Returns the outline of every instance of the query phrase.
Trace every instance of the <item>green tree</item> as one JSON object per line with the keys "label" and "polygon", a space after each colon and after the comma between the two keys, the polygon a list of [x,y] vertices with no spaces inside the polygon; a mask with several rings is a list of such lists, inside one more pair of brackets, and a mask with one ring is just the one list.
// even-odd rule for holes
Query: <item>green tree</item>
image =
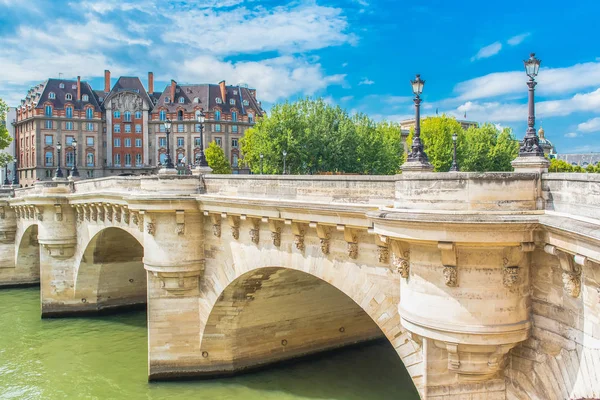
{"label": "green tree", "polygon": [[229,162],[225,156],[223,149],[213,140],[205,151],[205,156],[208,164],[214,174],[231,174],[232,170]]}
{"label": "green tree", "polygon": [[[421,132],[420,136],[426,153],[430,162],[434,167],[434,171],[447,171],[451,168],[453,153],[453,149],[452,134],[458,133],[457,152],[457,157],[460,165],[464,151],[465,143],[465,134],[459,122],[453,117],[442,115],[443,116],[425,118],[421,122]],[[412,144],[412,140],[414,133],[414,128],[411,129],[407,142],[409,149]],[[459,166],[463,169],[462,165]]]}
{"label": "green tree", "polygon": [[321,99],[306,99],[274,105],[269,116],[265,116],[251,129],[247,131],[241,142],[241,147],[244,158],[254,173],[260,173],[260,154],[263,154],[263,174],[283,173],[283,150],[287,152],[286,165],[289,172],[293,174],[328,172],[386,174],[397,173],[402,155],[400,132],[399,126],[386,122],[377,124],[363,114],[349,116],[347,112],[338,106],[331,106]]}
{"label": "green tree", "polygon": [[[11,143],[12,139],[9,135],[8,130],[5,124],[11,123],[6,118],[8,110],[7,104],[0,97],[0,150],[5,149]],[[10,155],[6,153],[0,153],[0,167],[4,167],[11,162],[15,159]]]}

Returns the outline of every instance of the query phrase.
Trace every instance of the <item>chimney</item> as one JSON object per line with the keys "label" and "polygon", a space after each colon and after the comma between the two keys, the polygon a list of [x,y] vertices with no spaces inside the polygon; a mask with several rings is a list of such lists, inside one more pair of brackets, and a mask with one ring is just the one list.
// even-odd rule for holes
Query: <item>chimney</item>
{"label": "chimney", "polygon": [[81,99],[81,83],[80,76],[77,76],[77,101],[80,101]]}
{"label": "chimney", "polygon": [[226,91],[226,84],[225,80],[223,80],[219,83],[221,94],[221,96],[224,104],[226,104],[227,100]]}
{"label": "chimney", "polygon": [[109,70],[105,70],[104,73],[105,81],[104,92],[106,93],[110,92],[110,86],[111,88],[110,79],[110,72]]}
{"label": "chimney", "polygon": [[148,93],[153,93],[154,91],[154,83],[153,72],[149,72],[148,75]]}
{"label": "chimney", "polygon": [[171,82],[170,95],[171,93],[171,102],[174,103],[175,103],[175,99],[176,87],[177,83],[176,81],[172,79]]}

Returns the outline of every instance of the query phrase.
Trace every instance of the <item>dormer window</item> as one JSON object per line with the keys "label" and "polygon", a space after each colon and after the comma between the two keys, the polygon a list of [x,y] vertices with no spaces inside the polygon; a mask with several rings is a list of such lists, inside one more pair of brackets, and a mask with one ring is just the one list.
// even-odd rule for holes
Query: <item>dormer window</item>
{"label": "dormer window", "polygon": [[201,100],[197,97],[195,97],[193,101],[195,103],[199,103],[200,101]]}
{"label": "dormer window", "polygon": [[170,101],[169,97],[165,97],[164,102],[166,104],[168,104]]}
{"label": "dormer window", "polygon": [[68,100],[72,100],[72,95],[69,93],[68,92],[65,96],[65,99]]}
{"label": "dormer window", "polygon": [[221,98],[217,97],[215,100],[217,104],[222,104],[222,102]]}
{"label": "dormer window", "polygon": [[77,89],[77,85],[75,84],[73,84],[72,87],[72,89]]}
{"label": "dormer window", "polygon": [[88,95],[83,95],[82,97],[82,101],[87,102],[89,101],[89,99]]}
{"label": "dormer window", "polygon": [[244,106],[248,106],[249,104],[248,100],[243,100],[243,104]]}
{"label": "dormer window", "polygon": [[48,97],[50,99],[55,99],[56,97],[54,92],[49,92]]}
{"label": "dormer window", "polygon": [[237,90],[233,90],[233,95],[237,95],[238,93],[238,91]]}
{"label": "dormer window", "polygon": [[180,97],[179,99],[179,103],[182,104],[186,101],[185,100],[184,97]]}
{"label": "dormer window", "polygon": [[65,86],[64,83],[60,83],[59,86],[60,89],[64,89]]}
{"label": "dormer window", "polygon": [[229,105],[235,105],[235,99],[230,99],[229,103],[231,104]]}

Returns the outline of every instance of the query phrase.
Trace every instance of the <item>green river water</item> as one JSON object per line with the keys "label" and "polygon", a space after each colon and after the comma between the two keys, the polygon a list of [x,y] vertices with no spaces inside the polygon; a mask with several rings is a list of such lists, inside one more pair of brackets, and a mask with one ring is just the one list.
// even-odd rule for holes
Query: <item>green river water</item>
{"label": "green river water", "polygon": [[270,369],[237,377],[214,380],[147,383],[147,337],[145,312],[131,312],[118,315],[84,318],[40,319],[39,288],[0,289],[0,399],[97,399],[156,400],[161,399],[252,400],[265,399],[298,400],[302,399],[361,400],[389,399],[410,400],[419,398],[403,365],[389,343],[375,343],[291,364],[275,366]]}

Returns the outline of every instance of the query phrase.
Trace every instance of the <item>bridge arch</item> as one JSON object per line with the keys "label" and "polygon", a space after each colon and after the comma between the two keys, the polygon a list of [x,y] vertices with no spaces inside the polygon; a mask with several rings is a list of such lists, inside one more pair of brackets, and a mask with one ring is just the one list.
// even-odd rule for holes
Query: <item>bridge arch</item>
{"label": "bridge arch", "polygon": [[207,375],[231,373],[262,364],[266,364],[384,336],[390,342],[407,369],[417,390],[423,390],[423,365],[420,345],[412,340],[407,332],[402,329],[397,306],[399,302],[399,278],[386,267],[357,265],[353,262],[323,257],[299,257],[281,252],[277,249],[255,248],[251,246],[239,246],[232,253],[233,265],[212,268],[208,266],[201,288],[200,314],[205,316],[200,342],[200,350],[208,362],[202,372]]}
{"label": "bridge arch", "polygon": [[15,264],[15,268],[19,271],[18,275],[26,276],[29,283],[39,282],[40,278],[40,250],[38,240],[38,225],[34,223],[27,226],[24,226],[21,234],[16,242]]}
{"label": "bridge arch", "polygon": [[118,227],[108,227],[98,232],[90,239],[83,252],[76,270],[75,287],[75,298],[80,300],[89,311],[98,311],[106,309],[137,306],[146,303],[146,273],[143,263],[144,248],[137,238],[127,231]]}

